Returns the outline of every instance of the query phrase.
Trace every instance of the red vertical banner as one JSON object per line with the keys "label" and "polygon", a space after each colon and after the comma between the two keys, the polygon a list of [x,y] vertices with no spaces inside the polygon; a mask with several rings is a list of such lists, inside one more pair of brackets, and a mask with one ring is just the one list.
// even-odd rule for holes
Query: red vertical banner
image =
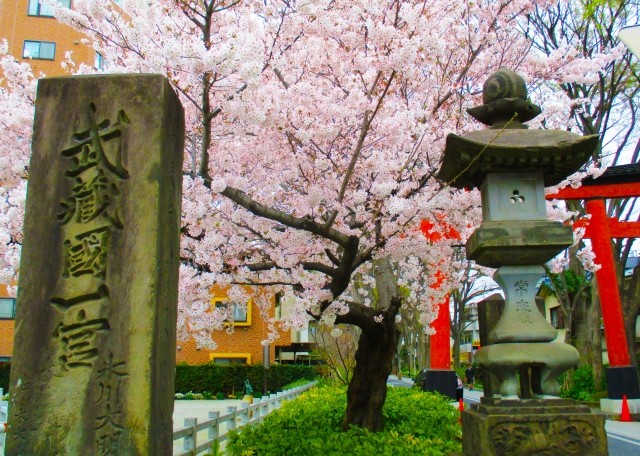
{"label": "red vertical banner", "polygon": [[596,273],[601,305],[605,336],[610,366],[627,366],[631,364],[627,343],[621,304],[613,255],[611,247],[611,234],[604,200],[600,199],[586,200],[586,208],[591,217],[588,228],[593,251],[596,256],[595,261],[602,266]]}

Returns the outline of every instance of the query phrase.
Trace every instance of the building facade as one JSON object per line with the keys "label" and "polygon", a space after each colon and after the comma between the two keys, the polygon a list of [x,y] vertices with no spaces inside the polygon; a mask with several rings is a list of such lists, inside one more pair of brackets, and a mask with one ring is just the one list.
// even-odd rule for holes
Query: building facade
{"label": "building facade", "polygon": [[469,303],[469,312],[468,323],[460,334],[460,349],[459,353],[461,366],[467,363],[473,363],[473,356],[480,346],[480,331],[478,319],[477,303]]}
{"label": "building facade", "polygon": [[[67,25],[61,24],[53,17],[51,7],[36,0],[0,0],[0,40],[7,40],[10,55],[21,61],[27,61],[31,64],[34,76],[42,74],[49,76],[59,76],[67,73],[61,64],[69,56],[76,64],[83,63],[100,68],[101,62],[101,56],[82,42],[84,36]],[[71,0],[56,0],[61,4],[67,7],[71,5]]]}
{"label": "building facade", "polygon": [[[245,291],[252,296],[246,304],[246,312],[243,306],[229,300],[227,290],[214,285],[211,291],[211,311],[215,308],[226,308],[233,314],[233,323],[229,323],[228,331],[215,331],[213,338],[217,346],[215,350],[209,350],[198,346],[194,340],[178,341],[176,358],[178,363],[198,364],[212,362],[219,364],[262,364],[264,360],[264,347],[262,343],[269,335],[269,328],[268,319],[276,318],[280,308],[279,299],[277,295],[256,287],[250,288],[246,287]],[[280,333],[275,342],[269,345],[269,363],[280,361],[279,356],[283,348],[291,345],[291,332],[287,330]],[[254,300],[258,298],[268,300],[271,304],[269,308],[269,314],[266,319],[262,315]]]}
{"label": "building facade", "polygon": [[13,337],[15,325],[15,298],[8,297],[8,293],[6,285],[0,285],[0,362],[10,361],[13,349]]}

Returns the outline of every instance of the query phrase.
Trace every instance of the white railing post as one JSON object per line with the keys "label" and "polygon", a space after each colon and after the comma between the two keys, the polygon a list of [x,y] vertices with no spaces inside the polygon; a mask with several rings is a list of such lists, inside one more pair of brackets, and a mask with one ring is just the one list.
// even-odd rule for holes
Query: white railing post
{"label": "white railing post", "polygon": [[227,432],[229,432],[236,429],[236,422],[235,420],[237,407],[235,406],[227,406],[227,413],[228,413],[232,414],[231,418],[227,421]]}
{"label": "white railing post", "polygon": [[8,421],[8,401],[1,401],[0,399],[0,422],[4,422]]}
{"label": "white railing post", "polygon": [[268,407],[269,399],[269,398],[265,396],[262,396],[260,400],[259,408],[260,412],[260,420],[262,421],[269,413]]}
{"label": "white railing post", "polygon": [[197,418],[184,418],[184,427],[191,427],[191,435],[185,436],[183,440],[183,450],[194,450],[197,446],[197,428],[196,430],[197,422]]}
{"label": "white railing post", "polygon": [[219,431],[219,425],[220,427],[219,419],[220,411],[210,411],[209,416],[210,424],[208,428],[208,439],[211,441],[217,440],[220,434]]}
{"label": "white railing post", "polygon": [[276,409],[276,395],[274,394],[270,394],[269,397],[269,413],[270,413]]}
{"label": "white railing post", "polygon": [[240,411],[239,422],[240,420],[239,427],[242,427],[246,425],[249,419],[249,408],[248,408],[250,404],[248,401],[242,401],[239,407]]}
{"label": "white railing post", "polygon": [[277,392],[276,395],[276,409],[279,409],[282,405],[282,401],[283,393],[281,392]]}

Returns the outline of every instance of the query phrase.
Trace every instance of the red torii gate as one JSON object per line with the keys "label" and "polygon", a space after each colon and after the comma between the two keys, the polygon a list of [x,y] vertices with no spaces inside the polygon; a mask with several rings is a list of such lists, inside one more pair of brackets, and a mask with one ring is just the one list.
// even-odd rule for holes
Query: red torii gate
{"label": "red torii gate", "polygon": [[[431,327],[435,329],[436,333],[430,337],[430,365],[431,369],[443,369],[447,370],[451,368],[450,324],[450,308],[449,310],[450,299],[448,293],[442,302],[437,304],[439,309],[437,318],[432,322]],[[425,219],[421,221],[420,230],[430,243],[435,243],[443,239],[452,240],[461,240],[460,233],[453,227],[446,222],[444,216],[436,216],[436,221],[442,230],[437,232],[435,223]],[[439,289],[442,285],[445,279],[444,274],[438,269],[435,274],[436,282],[430,286],[434,289]]]}
{"label": "red torii gate", "polygon": [[611,167],[597,179],[586,178],[579,189],[568,187],[555,193],[546,195],[546,199],[585,200],[586,211],[591,215],[591,220],[587,222],[585,238],[591,239],[592,249],[601,268],[596,272],[606,341],[610,367],[606,371],[609,399],[622,399],[623,394],[630,398],[640,398],[640,388],[636,369],[632,364],[627,342],[613,254],[611,246],[611,238],[640,238],[640,222],[623,222],[607,217],[605,199],[635,197],[640,196],[640,165],[633,164]]}

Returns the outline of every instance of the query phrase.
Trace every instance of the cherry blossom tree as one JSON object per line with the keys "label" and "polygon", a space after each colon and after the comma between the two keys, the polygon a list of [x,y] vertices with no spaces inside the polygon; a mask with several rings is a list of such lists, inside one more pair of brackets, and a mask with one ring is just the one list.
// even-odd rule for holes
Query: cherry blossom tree
{"label": "cherry blossom tree", "polygon": [[34,110],[36,81],[29,64],[17,62],[8,52],[7,42],[3,40],[0,44],[0,119],[1,133],[0,148],[2,155],[0,162],[0,230],[0,279],[4,284],[13,285],[19,265],[26,186],[26,180],[28,176],[28,160],[30,153],[30,142]]}
{"label": "cherry blossom tree", "polygon": [[[451,240],[427,244],[418,228],[421,219],[437,222],[445,212],[448,223],[465,236],[480,219],[478,194],[456,191],[435,179],[447,133],[473,127],[463,108],[478,103],[483,80],[501,65],[552,78],[567,71],[577,81],[593,68],[570,51],[549,57],[530,54],[530,43],[514,26],[534,5],[526,0],[447,2],[439,0],[262,0],[159,0],[149,3],[125,0],[118,5],[108,0],[75,0],[72,11],[57,8],[57,18],[87,33],[88,41],[107,59],[107,72],[157,72],[167,75],[183,100],[187,121],[182,229],[179,327],[203,345],[211,344],[210,334],[229,316],[209,310],[209,286],[238,284],[270,287],[296,303],[284,327],[302,328],[312,319],[327,325],[348,323],[361,329],[355,368],[349,384],[344,428],[355,425],[374,430],[382,429],[382,407],[398,336],[396,325],[401,307],[412,309],[425,329],[435,317],[436,307],[449,287],[433,288],[435,267],[450,277]],[[242,298],[241,286],[232,289],[235,298]],[[271,320],[272,338],[280,328]],[[257,304],[265,309],[269,302],[258,299]],[[91,71],[81,65],[76,72]]]}

